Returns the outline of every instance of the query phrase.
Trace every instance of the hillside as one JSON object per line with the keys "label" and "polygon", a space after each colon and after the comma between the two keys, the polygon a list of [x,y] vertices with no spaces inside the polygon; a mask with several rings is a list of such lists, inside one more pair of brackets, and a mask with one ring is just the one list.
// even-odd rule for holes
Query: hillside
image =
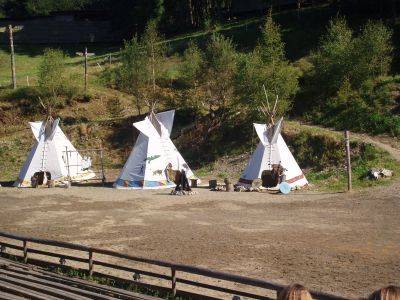
{"label": "hillside", "polygon": [[[179,84],[180,71],[179,67],[183,60],[182,54],[190,41],[196,41],[202,50],[213,32],[218,32],[231,38],[238,51],[248,53],[253,50],[262,33],[263,17],[253,17],[248,19],[234,20],[221,25],[216,25],[208,30],[197,31],[166,38],[168,58],[163,64],[162,95],[166,100],[158,109],[178,108],[173,136],[182,153],[198,172],[199,176],[207,178],[213,177],[237,179],[244,167],[251,151],[257,143],[256,137],[252,132],[251,124],[254,120],[239,118],[210,134],[209,139],[205,144],[193,145],[193,126],[201,136],[200,125],[207,126],[207,112],[197,115],[195,111],[180,106],[181,90],[175,87]],[[66,54],[67,75],[72,79],[77,90],[72,99],[68,100],[65,105],[57,109],[57,116],[61,117],[62,127],[78,149],[104,148],[106,164],[111,181],[128,156],[137,134],[131,126],[132,122],[141,118],[135,108],[133,96],[104,82],[104,70],[111,70],[120,66],[120,45],[96,45],[88,46],[88,51],[96,54],[89,58],[89,91],[85,95],[83,91],[83,61],[74,53],[82,51],[83,45],[63,45],[62,49]],[[14,180],[33,142],[33,138],[27,122],[44,118],[44,113],[37,101],[38,68],[42,60],[43,50],[48,47],[57,48],[59,45],[27,46],[16,44],[17,83],[19,88],[15,91],[9,88],[10,80],[8,49],[5,45],[0,48],[0,151],[0,180],[7,181]],[[343,170],[343,151],[341,137],[303,127],[294,121],[285,123],[284,133],[292,150],[316,188],[343,189],[345,181]],[[299,17],[296,11],[284,11],[274,15],[275,20],[280,24],[287,57],[290,62],[303,68],[309,54],[315,48],[330,19],[336,14],[329,5],[303,9]],[[386,154],[374,146],[370,147],[358,142],[353,145],[355,150],[353,154],[357,185],[362,186],[374,184],[361,178],[369,167],[386,167],[398,171],[400,167]],[[391,89],[399,91],[399,83],[390,80]],[[364,21],[360,18],[350,22],[353,27]],[[291,115],[298,119],[304,117],[291,110]],[[318,158],[322,153],[326,156],[324,162]],[[395,36],[398,35],[398,23],[395,27]],[[387,137],[396,143],[397,138]],[[214,144],[214,149],[209,148],[210,143]],[[396,69],[396,59],[392,69]],[[111,66],[109,59],[111,54]]]}

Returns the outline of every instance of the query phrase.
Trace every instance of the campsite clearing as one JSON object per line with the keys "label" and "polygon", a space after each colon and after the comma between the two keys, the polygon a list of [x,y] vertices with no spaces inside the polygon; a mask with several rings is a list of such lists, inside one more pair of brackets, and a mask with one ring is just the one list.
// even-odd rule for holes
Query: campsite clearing
{"label": "campsite clearing", "polygon": [[400,198],[399,193],[400,181],[388,187],[377,187],[350,194],[334,193],[315,193],[307,191],[297,191],[286,196],[261,193],[239,193],[211,192],[205,189],[198,189],[198,195],[182,197],[168,195],[169,190],[147,191],[124,191],[107,188],[92,187],[64,189],[22,189],[0,188],[0,230],[32,236],[60,240],[110,249],[135,255],[194,265],[274,281],[285,284],[296,282],[302,283],[311,288],[348,296],[362,296],[381,286],[389,284],[399,284],[400,256]]}

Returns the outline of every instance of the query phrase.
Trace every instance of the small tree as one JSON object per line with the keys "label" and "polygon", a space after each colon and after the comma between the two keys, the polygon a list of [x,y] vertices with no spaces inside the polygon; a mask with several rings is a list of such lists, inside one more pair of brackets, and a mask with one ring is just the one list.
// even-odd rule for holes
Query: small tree
{"label": "small tree", "polygon": [[354,42],[352,36],[352,31],[348,26],[346,20],[343,18],[337,18],[330,21],[327,32],[321,40],[319,50],[312,55],[312,60],[315,70],[315,76],[312,77],[312,82],[320,91],[320,98],[321,100],[335,95],[338,90],[342,87],[343,83],[346,79],[352,80],[351,71],[354,67],[353,53],[354,49]]}
{"label": "small tree", "polygon": [[282,115],[290,109],[292,102],[294,96],[298,90],[298,79],[300,75],[300,71],[285,59],[285,46],[281,37],[281,29],[273,20],[271,13],[270,11],[267,16],[261,39],[253,52],[247,55],[242,55],[239,62],[239,71],[236,79],[237,93],[242,104],[245,104],[244,108],[260,116],[259,111],[260,106],[265,100],[265,96],[263,86],[266,86],[267,95],[270,101],[274,101],[278,95],[279,99],[279,104],[277,108],[277,114]]}
{"label": "small tree", "polygon": [[154,109],[159,97],[159,91],[157,81],[161,73],[162,65],[165,59],[165,48],[162,39],[157,30],[157,26],[155,21],[150,21],[147,26],[143,36],[140,40],[136,35],[130,41],[125,43],[124,48],[121,52],[121,65],[115,71],[115,82],[117,86],[124,91],[134,96],[136,108],[141,115],[141,108],[143,104],[147,104],[150,109]]}
{"label": "small tree", "polygon": [[195,43],[191,41],[188,46],[183,55],[183,61],[180,67],[180,71],[183,80],[185,84],[189,87],[194,87],[194,88],[198,86],[198,80],[200,76],[200,70],[203,63],[203,55],[200,49]]}
{"label": "small tree", "polygon": [[197,98],[198,96],[198,89],[200,85],[201,79],[201,73],[202,67],[204,63],[203,58],[203,53],[194,42],[190,42],[188,46],[183,55],[183,60],[179,68],[179,73],[181,76],[181,81],[183,84],[182,102],[181,103],[184,107],[200,109],[201,106]]}
{"label": "small tree", "polygon": [[150,95],[146,102],[151,109],[153,109],[158,101],[157,96],[157,79],[161,72],[163,62],[165,61],[166,49],[164,44],[163,39],[160,35],[157,29],[157,20],[151,20],[147,25],[141,42],[145,52],[147,60],[146,64],[148,72],[148,78],[150,79],[151,91]]}
{"label": "small tree", "polygon": [[117,71],[117,76],[116,83],[119,88],[128,93],[133,95],[135,100],[135,104],[139,114],[141,114],[141,108],[146,98],[147,92],[147,84],[149,80],[149,76],[147,70],[147,59],[138,39],[136,35],[131,40],[125,43],[124,48],[121,53],[121,67]]}
{"label": "small tree", "polygon": [[234,98],[234,80],[237,69],[237,53],[231,40],[219,34],[213,34],[210,41],[207,46],[205,53],[205,58],[201,69],[204,93],[203,103],[208,106],[208,107],[211,112],[220,109],[224,112]]}
{"label": "small tree", "polygon": [[369,21],[363,28],[361,35],[355,39],[355,44],[353,57],[356,62],[356,65],[354,69],[354,78],[355,84],[359,87],[362,83],[368,79],[380,76],[385,75],[389,72],[392,59],[392,55],[393,47],[391,43],[392,32],[381,22],[373,22]]}
{"label": "small tree", "polygon": [[65,75],[65,57],[64,53],[60,50],[56,49],[45,49],[42,60],[39,66],[38,83],[40,89],[44,96],[48,96],[59,95],[63,89],[65,80],[64,73]]}
{"label": "small tree", "polygon": [[77,85],[75,84],[73,76],[68,76],[65,71],[66,67],[65,60],[66,59],[64,54],[61,50],[51,49],[46,49],[38,69],[38,87],[41,100],[46,105],[49,110],[59,105],[64,105],[64,100],[70,101],[77,95],[78,91]]}

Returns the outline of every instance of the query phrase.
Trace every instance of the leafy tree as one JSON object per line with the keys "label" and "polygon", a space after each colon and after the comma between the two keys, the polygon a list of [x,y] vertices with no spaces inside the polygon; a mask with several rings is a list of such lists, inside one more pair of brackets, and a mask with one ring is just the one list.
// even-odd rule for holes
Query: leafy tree
{"label": "leafy tree", "polygon": [[352,35],[352,31],[348,26],[346,20],[343,18],[337,18],[330,21],[327,32],[321,40],[319,50],[312,55],[312,60],[315,70],[315,76],[312,77],[312,83],[317,89],[321,91],[320,98],[321,99],[335,95],[343,84],[344,80],[349,79],[351,80],[351,71],[354,67],[353,54],[355,46]]}
{"label": "leafy tree", "polygon": [[285,46],[282,40],[280,27],[273,21],[271,13],[269,13],[266,20],[261,39],[258,45],[254,51],[247,55],[242,55],[239,62],[239,70],[236,80],[239,99],[246,109],[253,113],[259,113],[259,109],[266,100],[263,86],[265,86],[268,98],[270,102],[274,102],[277,96],[279,97],[277,109],[277,114],[282,115],[290,109],[292,102],[294,96],[298,90],[298,79],[300,75],[299,70],[286,60],[284,48]]}
{"label": "leafy tree", "polygon": [[368,79],[380,76],[385,75],[389,72],[392,59],[392,55],[393,47],[391,43],[392,32],[381,22],[376,22],[368,21],[364,27],[360,36],[354,40],[354,45],[355,43],[353,58],[356,62],[356,65],[354,69],[354,78],[355,84],[359,87],[362,83]]}
{"label": "leafy tree", "polygon": [[125,43],[124,48],[121,52],[121,65],[119,69],[117,69],[117,77],[116,82],[118,87],[122,90],[134,96],[135,104],[139,114],[141,114],[141,108],[147,94],[146,91],[146,85],[148,81],[148,74],[146,70],[146,59],[145,54],[136,35],[131,40]]}
{"label": "leafy tree", "polygon": [[140,115],[143,104],[145,104],[151,109],[155,108],[159,97],[159,88],[157,82],[162,70],[162,66],[165,58],[165,47],[157,30],[157,25],[155,21],[151,21],[147,26],[143,36],[140,40],[136,35],[129,41],[125,43],[124,48],[121,52],[121,64],[117,69],[113,70],[115,73],[115,83],[117,87],[126,92],[133,95],[135,99],[135,104]]}
{"label": "leafy tree", "polygon": [[187,49],[184,51],[182,63],[179,66],[179,73],[181,76],[181,82],[183,86],[182,99],[180,105],[186,108],[194,108],[198,110],[202,107],[197,98],[198,96],[198,88],[200,84],[201,71],[204,57],[202,52],[199,48],[194,42],[190,42]]}
{"label": "leafy tree", "polygon": [[188,103],[194,107],[206,109],[210,113],[216,117],[219,121],[226,117],[230,107],[234,102],[235,94],[234,81],[237,71],[237,53],[231,40],[219,34],[213,34],[208,43],[203,53],[195,44],[191,43],[184,53],[183,62],[180,68],[181,78],[185,86],[186,90],[185,96],[192,98]]}
{"label": "leafy tree", "polygon": [[64,53],[60,50],[56,49],[45,49],[42,60],[39,66],[39,70],[38,79],[39,88],[47,95],[59,94],[63,87],[64,79],[63,75],[66,67],[65,64],[65,57]]}
{"label": "leafy tree", "polygon": [[47,107],[53,108],[62,104],[62,97],[67,97],[70,101],[77,93],[77,88],[72,77],[68,77],[65,72],[66,67],[64,54],[61,50],[55,49],[46,49],[44,52],[43,57],[38,69],[38,83],[39,91],[42,100]]}
{"label": "leafy tree", "polygon": [[203,104],[208,107],[210,112],[221,109],[223,114],[231,103],[234,97],[234,80],[237,69],[237,53],[231,40],[219,34],[213,34],[204,54],[204,59],[201,70],[202,76],[202,81],[204,94],[203,99]]}
{"label": "leafy tree", "polygon": [[322,38],[319,49],[312,56],[312,61],[314,65],[314,74],[311,78],[311,85],[314,85],[316,91],[320,91],[318,97],[320,100],[334,96],[343,85],[344,81],[347,79],[353,88],[359,89],[366,80],[387,74],[390,68],[390,64],[392,59],[391,31],[381,23],[368,22],[364,27],[358,37],[353,37],[353,32],[348,26],[345,19],[338,18],[330,22],[327,34]]}
{"label": "leafy tree", "polygon": [[158,100],[157,97],[159,96],[157,93],[158,88],[157,83],[157,79],[161,73],[162,69],[162,65],[165,60],[166,54],[166,48],[162,37],[159,33],[157,29],[157,20],[151,20],[147,25],[141,42],[143,46],[146,56],[146,64],[147,68],[148,76],[150,80],[149,84],[151,85],[151,94],[147,101],[148,106],[152,109],[156,105]]}

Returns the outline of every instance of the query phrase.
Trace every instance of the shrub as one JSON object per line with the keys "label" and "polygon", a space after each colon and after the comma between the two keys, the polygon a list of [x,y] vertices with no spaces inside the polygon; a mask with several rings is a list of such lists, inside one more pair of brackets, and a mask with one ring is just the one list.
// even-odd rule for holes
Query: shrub
{"label": "shrub", "polygon": [[70,101],[80,92],[77,86],[77,76],[68,76],[66,73],[65,55],[61,50],[53,49],[46,49],[43,54],[43,58],[39,66],[38,75],[38,86],[40,97],[41,99],[48,108],[56,108],[65,104],[65,100]]}

